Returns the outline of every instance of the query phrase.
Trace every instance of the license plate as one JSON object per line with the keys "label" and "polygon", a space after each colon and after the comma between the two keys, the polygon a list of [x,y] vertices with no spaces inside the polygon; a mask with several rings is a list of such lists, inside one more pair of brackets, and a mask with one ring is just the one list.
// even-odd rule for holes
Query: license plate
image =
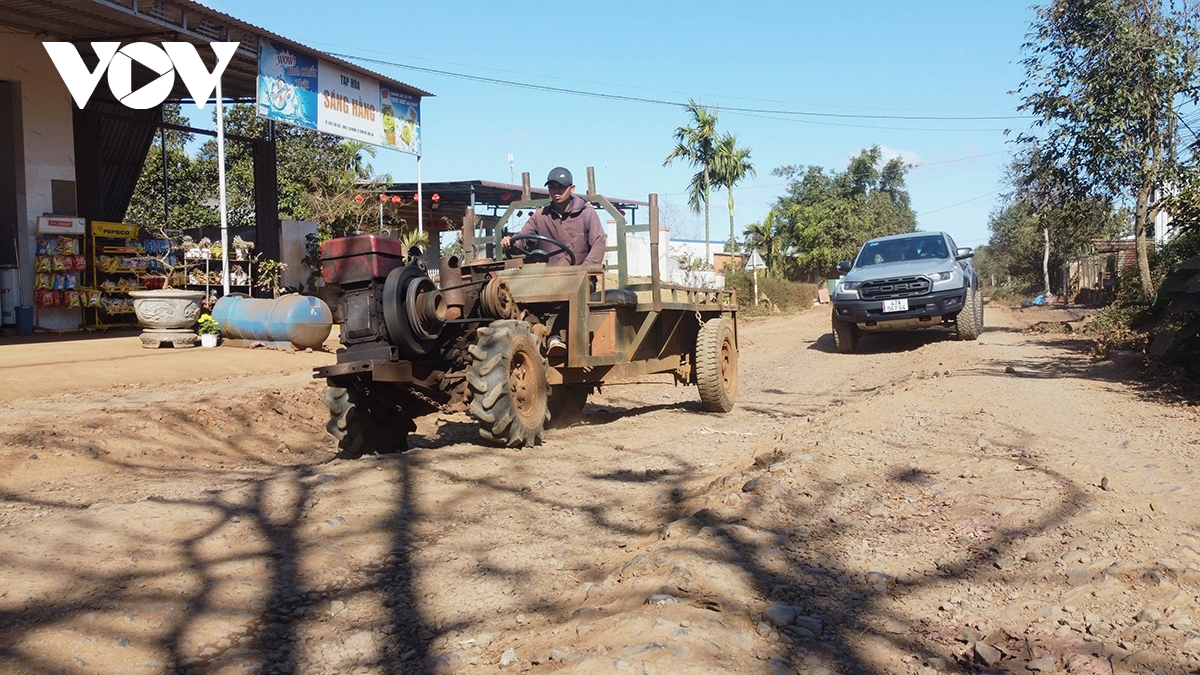
{"label": "license plate", "polygon": [[887,313],[892,312],[905,311],[909,310],[908,301],[905,297],[901,299],[885,300],[882,303],[882,312]]}

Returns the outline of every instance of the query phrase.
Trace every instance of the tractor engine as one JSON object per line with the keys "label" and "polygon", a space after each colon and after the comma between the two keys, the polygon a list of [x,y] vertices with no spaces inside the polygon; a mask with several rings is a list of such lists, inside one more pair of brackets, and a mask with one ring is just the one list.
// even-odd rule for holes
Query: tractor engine
{"label": "tractor engine", "polygon": [[399,241],[381,236],[361,234],[326,241],[322,245],[323,277],[326,283],[338,285],[342,290],[337,304],[342,323],[341,342],[356,360],[396,360],[400,358],[427,358],[435,355],[438,339],[449,312],[446,297],[420,267],[414,264],[406,265],[404,251]]}
{"label": "tractor engine", "polygon": [[344,456],[404,450],[407,434],[415,429],[414,418],[442,410],[465,410],[470,394],[466,375],[473,361],[469,350],[483,327],[496,320],[525,318],[535,323],[537,319],[520,310],[503,280],[493,274],[507,265],[503,262],[483,261],[464,270],[453,256],[439,261],[440,289],[417,261],[420,253],[414,250],[407,258],[401,244],[392,238],[360,233],[322,243],[322,279],[340,290],[336,304],[341,323],[340,349],[335,364],[316,368],[313,377],[326,379],[330,387],[324,399],[332,414],[326,429],[338,440]]}

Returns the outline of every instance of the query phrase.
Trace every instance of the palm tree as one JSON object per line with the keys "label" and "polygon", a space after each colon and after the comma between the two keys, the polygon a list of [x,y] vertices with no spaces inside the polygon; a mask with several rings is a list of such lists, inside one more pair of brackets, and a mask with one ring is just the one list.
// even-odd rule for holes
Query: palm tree
{"label": "palm tree", "polygon": [[758,250],[769,273],[774,273],[777,254],[784,242],[776,222],[776,210],[772,208],[761,223],[753,223],[747,226],[744,231],[747,247],[752,250]]}
{"label": "palm tree", "polygon": [[694,126],[679,126],[673,134],[677,145],[664,161],[663,165],[667,166],[677,159],[684,159],[692,166],[699,169],[689,183],[688,202],[694,213],[699,214],[703,204],[705,220],[705,263],[711,261],[710,247],[709,200],[715,156],[714,142],[716,135],[717,113],[692,101],[686,106],[686,110],[692,115]]}
{"label": "palm tree", "polygon": [[727,190],[728,197],[730,228],[729,248],[731,252],[736,252],[734,214],[734,199],[733,190],[734,186],[746,178],[756,176],[756,171],[750,161],[750,148],[737,148],[737,139],[735,134],[726,133],[716,143],[714,151],[713,181]]}

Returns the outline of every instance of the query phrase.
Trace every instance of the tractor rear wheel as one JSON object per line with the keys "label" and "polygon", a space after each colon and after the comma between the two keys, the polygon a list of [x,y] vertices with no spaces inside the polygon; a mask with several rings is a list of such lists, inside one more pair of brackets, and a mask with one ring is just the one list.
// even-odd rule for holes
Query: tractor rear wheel
{"label": "tractor rear wheel", "polygon": [[326,431],[338,441],[339,458],[356,458],[370,454],[387,454],[407,450],[407,435],[417,427],[411,418],[397,407],[387,405],[361,390],[338,387],[329,387],[322,399],[330,411],[330,418],[326,425]]}
{"label": "tractor rear wheel", "polygon": [[477,329],[477,342],[468,348],[473,361],[466,377],[470,390],[469,413],[481,423],[480,436],[487,440],[512,447],[537,444],[544,434],[546,423],[550,416],[548,402],[547,361],[540,351],[538,338],[533,334],[530,324],[524,321],[502,320]]}
{"label": "tractor rear wheel", "polygon": [[566,428],[579,422],[582,417],[582,412],[588,397],[592,390],[592,385],[584,384],[565,384],[551,387],[549,402],[550,419],[546,427],[557,429]]}
{"label": "tractor rear wheel", "polygon": [[728,413],[733,408],[737,391],[737,365],[738,353],[732,323],[724,318],[714,318],[705,322],[701,327],[697,337],[694,359],[697,385],[704,411]]}

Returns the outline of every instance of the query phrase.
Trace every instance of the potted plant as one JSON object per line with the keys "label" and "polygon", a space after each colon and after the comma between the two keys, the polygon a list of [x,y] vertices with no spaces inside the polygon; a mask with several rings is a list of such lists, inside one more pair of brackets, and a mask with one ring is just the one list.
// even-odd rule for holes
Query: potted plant
{"label": "potted plant", "polygon": [[198,332],[200,336],[201,346],[205,348],[217,347],[220,328],[219,322],[209,314],[206,313],[201,315],[198,321]]}
{"label": "potted plant", "polygon": [[169,232],[161,227],[152,226],[146,229],[155,237],[146,243],[143,253],[139,257],[139,278],[147,288],[158,286],[151,290],[130,291],[136,316],[144,329],[140,337],[144,348],[159,348],[166,342],[175,347],[195,347],[197,336],[192,329],[201,313],[201,303],[204,299],[204,292],[175,288],[173,285],[186,283],[186,274],[190,263],[184,254],[183,242],[177,231]]}

